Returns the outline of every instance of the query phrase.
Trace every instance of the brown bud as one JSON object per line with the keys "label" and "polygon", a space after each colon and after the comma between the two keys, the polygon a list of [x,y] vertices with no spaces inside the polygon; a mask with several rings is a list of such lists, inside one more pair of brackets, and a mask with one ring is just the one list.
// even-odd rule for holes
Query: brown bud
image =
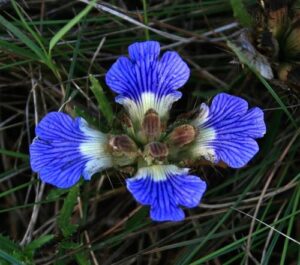
{"label": "brown bud", "polygon": [[160,136],[161,132],[161,121],[159,115],[153,109],[149,109],[146,113],[144,117],[143,124],[142,123],[143,132],[145,136],[148,140],[154,140],[158,138]]}
{"label": "brown bud", "polygon": [[169,152],[167,145],[163,143],[157,142],[153,142],[149,144],[148,144],[146,149],[153,158],[158,159],[163,159],[168,156]]}
{"label": "brown bud", "polygon": [[196,131],[194,127],[188,124],[185,124],[178,127],[177,127],[170,133],[169,138],[170,143],[177,146],[181,147],[190,143],[195,139],[196,135]]}
{"label": "brown bud", "polygon": [[279,79],[283,81],[287,81],[288,79],[289,72],[290,72],[292,68],[291,64],[282,64],[279,69],[278,71],[278,75]]}
{"label": "brown bud", "polygon": [[119,117],[119,119],[123,127],[130,128],[134,127],[133,126],[132,122],[128,115],[124,113],[122,113]]}
{"label": "brown bud", "polygon": [[135,152],[137,151],[137,147],[135,143],[129,136],[125,135],[118,135],[110,138],[109,142],[109,146],[112,148],[112,152],[113,151],[124,153],[130,153]]}

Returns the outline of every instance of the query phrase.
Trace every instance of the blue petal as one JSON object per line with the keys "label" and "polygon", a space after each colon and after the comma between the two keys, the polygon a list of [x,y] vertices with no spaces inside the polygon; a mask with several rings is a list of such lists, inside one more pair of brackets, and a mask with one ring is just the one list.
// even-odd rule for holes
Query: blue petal
{"label": "blue petal", "polygon": [[212,162],[219,163],[217,162],[222,161],[232,168],[240,168],[247,164],[258,151],[259,149],[257,142],[254,139],[263,137],[266,131],[263,111],[256,107],[248,110],[248,103],[244,100],[238,97],[229,95],[224,93],[221,93],[214,98],[210,107],[205,109],[207,113],[206,115],[202,115],[200,122],[196,120],[195,123],[199,130],[199,135],[197,141],[198,145],[195,149],[195,152],[206,157],[210,157],[204,153],[209,151]]}
{"label": "blue petal", "polygon": [[173,102],[177,100],[181,97],[181,93],[176,90],[184,85],[189,77],[190,71],[188,67],[176,52],[165,52],[161,59],[158,58],[160,50],[159,43],[154,41],[146,41],[148,42],[135,43],[129,46],[129,58],[125,57],[121,57],[115,62],[106,75],[106,84],[114,91],[120,95],[115,99],[119,103],[124,105],[133,119],[141,120],[144,113],[151,108],[157,111],[162,117],[166,116]]}
{"label": "blue petal", "polygon": [[188,169],[181,169],[173,165],[167,165],[165,166],[153,166],[139,169],[135,177],[126,180],[128,189],[133,195],[138,202],[144,205],[150,205],[151,207],[150,215],[153,220],[158,221],[179,221],[184,219],[184,211],[178,206],[184,206],[189,208],[196,207],[199,203],[206,189],[206,183],[196,176],[188,174]]}
{"label": "blue petal", "polygon": [[181,87],[185,84],[189,77],[190,73],[190,71],[187,65],[183,62],[181,58],[177,53],[178,52],[171,52],[169,51],[164,53],[162,57],[158,66],[159,67],[158,72],[158,76],[159,88],[158,90],[160,93],[169,91],[177,89]]}
{"label": "blue petal", "polygon": [[89,127],[84,119],[80,118],[73,119],[66,114],[58,112],[52,112],[45,116],[36,128],[36,133],[37,137],[30,146],[30,160],[33,171],[38,172],[43,181],[61,188],[67,188],[72,186],[78,182],[82,175],[85,179],[90,179],[92,174],[110,166],[111,162],[110,157],[103,152],[103,146],[107,140],[105,135]]}
{"label": "blue petal", "polygon": [[154,41],[146,41],[144,42],[138,42],[133,44],[128,47],[129,54],[132,61],[141,61],[146,60],[153,61],[157,59],[159,55],[160,51],[160,46],[158,42]]}

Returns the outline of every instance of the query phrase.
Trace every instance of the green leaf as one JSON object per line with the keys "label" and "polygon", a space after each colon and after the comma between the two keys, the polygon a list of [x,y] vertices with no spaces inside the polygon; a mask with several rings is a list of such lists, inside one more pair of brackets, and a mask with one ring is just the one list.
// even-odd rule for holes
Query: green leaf
{"label": "green leaf", "polygon": [[230,0],[230,1],[234,16],[240,23],[242,26],[246,27],[250,27],[252,24],[252,18],[250,14],[248,12],[242,0]]}
{"label": "green leaf", "polygon": [[[21,11],[20,10],[19,4],[16,3],[15,0],[12,0],[12,4],[20,19],[22,24],[24,27],[31,35],[37,42],[43,51],[45,55],[45,57],[47,57],[47,53],[42,41],[42,38],[37,30],[35,31],[33,30],[25,19]],[[23,9],[22,11],[24,12]]]}
{"label": "green leaf", "polygon": [[21,261],[27,260],[25,261],[27,262],[31,261],[30,260],[25,254],[18,244],[14,242],[7,237],[0,235],[0,264],[9,264],[24,265],[25,263]]}
{"label": "green leaf", "polygon": [[101,112],[104,116],[110,126],[111,126],[113,121],[114,117],[113,111],[111,107],[111,103],[110,103],[105,95],[102,87],[99,82],[94,76],[90,75],[89,77],[91,84],[91,89],[95,96],[98,103],[98,106]]}
{"label": "green leaf", "polygon": [[7,41],[3,40],[0,39],[0,45],[1,49],[6,50],[12,53],[21,57],[29,58],[34,60],[38,60],[39,58],[33,53],[12,43]]}
{"label": "green leaf", "polygon": [[87,251],[82,251],[80,252],[75,254],[75,256],[76,262],[80,265],[90,265],[91,263],[89,257],[89,253],[88,255]]}
{"label": "green leaf", "polygon": [[79,194],[79,183],[78,183],[70,189],[67,196],[65,200],[59,216],[58,219],[58,225],[60,228],[64,236],[67,237],[71,236],[77,229],[78,225],[73,224],[72,225],[70,220],[74,207],[75,206],[77,202],[77,198]]}
{"label": "green leaf", "polygon": [[2,25],[10,32],[14,35],[31,50],[37,55],[39,59],[45,62],[47,61],[47,57],[46,59],[45,56],[42,50],[27,36],[15,26],[1,15],[0,16],[0,24]]}
{"label": "green leaf", "polygon": [[60,41],[67,32],[71,30],[71,28],[75,26],[82,18],[88,14],[88,13],[92,8],[96,0],[93,0],[89,5],[84,8],[81,12],[72,19],[62,28],[54,35],[50,41],[49,47],[49,51],[50,51],[54,48],[58,41]]}
{"label": "green leaf", "polygon": [[54,235],[50,234],[51,235],[46,235],[39,237],[41,238],[36,239],[31,242],[25,247],[25,251],[29,251],[32,252],[38,249],[50,241],[54,238]]}
{"label": "green leaf", "polygon": [[[23,265],[25,264],[21,261],[17,259],[16,258],[9,254],[4,251],[0,250],[0,258],[1,258],[2,258],[6,261],[10,263],[8,264],[19,265]],[[2,263],[1,259],[0,260],[1,264],[0,262],[1,265]]]}
{"label": "green leaf", "polygon": [[4,250],[8,252],[19,251],[21,250],[18,244],[17,244],[11,240],[7,237],[4,236],[0,234],[0,245],[2,250]]}

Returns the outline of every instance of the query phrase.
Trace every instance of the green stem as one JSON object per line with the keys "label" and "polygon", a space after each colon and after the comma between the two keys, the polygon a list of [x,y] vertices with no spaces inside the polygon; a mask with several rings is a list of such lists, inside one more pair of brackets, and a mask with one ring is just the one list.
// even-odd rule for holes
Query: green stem
{"label": "green stem", "polygon": [[[148,18],[147,9],[147,5],[146,0],[142,0],[143,5],[144,19],[144,24],[147,25],[148,25]],[[145,36],[146,40],[150,40],[150,36],[148,28],[145,28]]]}

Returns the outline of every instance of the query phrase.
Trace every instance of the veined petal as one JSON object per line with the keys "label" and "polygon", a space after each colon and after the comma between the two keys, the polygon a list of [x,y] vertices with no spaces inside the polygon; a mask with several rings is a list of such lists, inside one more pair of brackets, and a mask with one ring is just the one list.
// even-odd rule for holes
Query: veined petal
{"label": "veined petal", "polygon": [[78,182],[82,175],[84,179],[89,180],[93,174],[112,166],[112,160],[110,156],[106,151],[107,139],[106,135],[89,127],[86,121],[82,118],[78,118],[72,119],[69,115],[59,112],[52,112],[45,116],[36,128],[36,138],[30,146],[30,160],[32,169],[40,174],[40,178],[44,181],[60,188],[69,188]]}
{"label": "veined petal", "polygon": [[131,60],[134,61],[147,60],[152,61],[156,60],[159,56],[160,50],[160,46],[158,42],[154,41],[147,41],[143,42],[135,43],[129,46],[128,49],[130,57]]}
{"label": "veined petal", "polygon": [[233,168],[239,168],[247,164],[258,151],[259,149],[257,142],[254,139],[263,137],[266,131],[266,126],[264,120],[264,114],[260,108],[254,108],[248,109],[248,103],[244,100],[238,97],[229,95],[224,93],[221,93],[214,98],[211,104],[210,108],[204,104],[201,105],[201,112],[198,118],[193,121],[193,125],[198,129],[198,135],[193,150],[194,156],[202,156],[214,163],[221,161],[225,162],[229,166]]}
{"label": "veined petal", "polygon": [[178,221],[183,220],[185,216],[183,211],[179,206],[184,206],[189,208],[196,207],[199,203],[206,189],[206,183],[198,177],[193,175],[189,175],[187,168],[179,168],[174,165],[155,165],[147,167],[140,168],[134,177],[126,180],[128,189],[139,203],[151,206],[150,215],[153,220],[158,221]]}
{"label": "veined petal", "polygon": [[181,97],[181,93],[176,90],[184,85],[189,77],[190,71],[188,67],[176,52],[165,52],[160,60],[159,57],[160,47],[158,42],[152,41],[136,43],[129,46],[129,58],[125,57],[121,57],[115,62],[106,75],[106,83],[113,91],[119,94],[115,101],[125,106],[131,118],[136,121],[141,121],[144,115],[149,109],[153,109],[163,118],[167,116],[173,102],[177,101]]}

